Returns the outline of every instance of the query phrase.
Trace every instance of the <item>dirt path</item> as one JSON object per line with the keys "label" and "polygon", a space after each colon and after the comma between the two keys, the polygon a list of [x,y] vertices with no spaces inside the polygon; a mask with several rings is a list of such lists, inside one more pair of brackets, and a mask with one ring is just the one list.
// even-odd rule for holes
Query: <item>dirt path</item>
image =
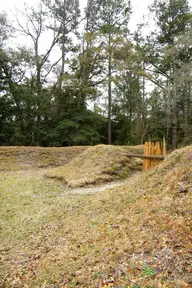
{"label": "dirt path", "polygon": [[114,187],[119,186],[123,184],[122,182],[113,182],[109,184],[105,184],[97,186],[87,187],[71,188],[68,187],[69,193],[67,194],[91,194],[105,191],[106,190]]}
{"label": "dirt path", "polygon": [[[138,172],[129,178],[123,181],[119,181],[102,184],[97,185],[93,185],[85,187],[81,187],[73,188],[70,187],[65,184],[63,184],[65,191],[64,195],[62,196],[71,195],[80,194],[78,195],[85,194],[92,194],[96,193],[103,192],[108,189],[112,189],[111,188],[123,185],[125,185],[132,182],[135,177],[135,175],[141,174],[141,172]],[[38,179],[42,179],[44,178],[44,174],[50,169],[40,169],[22,170],[6,172],[4,173],[12,174],[19,177],[27,179],[34,178]],[[58,180],[50,179],[50,181],[56,181]]]}
{"label": "dirt path", "polygon": [[91,194],[100,192],[104,192],[105,190],[110,189],[114,187],[125,185],[126,185],[134,181],[135,177],[142,173],[139,172],[137,173],[136,173],[127,179],[123,181],[118,181],[105,184],[99,185],[95,185],[90,187],[86,187],[72,188],[68,187],[69,191],[68,195],[69,194]]}

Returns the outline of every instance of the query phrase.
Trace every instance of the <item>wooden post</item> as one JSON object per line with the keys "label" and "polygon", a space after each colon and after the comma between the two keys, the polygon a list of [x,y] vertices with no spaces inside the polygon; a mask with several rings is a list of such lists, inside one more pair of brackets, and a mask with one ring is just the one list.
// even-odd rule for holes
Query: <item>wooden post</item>
{"label": "wooden post", "polygon": [[165,155],[167,154],[166,147],[166,141],[164,136],[163,141],[163,148],[162,155],[166,156]]}
{"label": "wooden post", "polygon": [[[146,164],[146,159],[143,159],[143,163],[142,170],[143,172],[147,171],[145,169],[145,164],[146,166],[145,162]],[[144,148],[144,155],[146,155],[146,143],[145,141]]]}
{"label": "wooden post", "polygon": [[[144,153],[143,157],[140,158],[144,158],[143,163],[143,173],[152,167],[156,166],[163,160],[165,155],[166,155],[166,142],[164,137],[163,139],[163,143],[157,142],[156,143],[152,142],[145,142],[144,149]],[[137,156],[135,155],[131,155],[135,157]],[[147,157],[148,156],[150,157]]]}
{"label": "wooden post", "polygon": [[[156,145],[156,154],[154,155],[158,156],[162,155],[161,151],[160,142],[157,142]],[[155,166],[159,164],[160,162],[160,160],[156,160],[155,162]]]}
{"label": "wooden post", "polygon": [[[145,142],[144,149],[144,155],[149,155],[149,146],[148,142]],[[148,159],[144,159],[143,162],[143,170],[144,172],[147,171],[148,167]]]}
{"label": "wooden post", "polygon": [[[155,146],[153,141],[151,144],[151,155],[155,155],[154,152]],[[154,159],[151,159],[151,167],[155,166],[154,165]]]}
{"label": "wooden post", "polygon": [[[157,147],[155,143],[154,144],[153,154],[154,153],[153,155],[156,156]],[[156,159],[154,159],[153,162],[153,167],[156,166]]]}
{"label": "wooden post", "polygon": [[[149,142],[149,154],[147,155],[153,155],[151,154],[152,152],[152,142]],[[151,167],[151,165],[152,163],[151,164],[152,161],[149,157],[148,162],[148,169],[152,168]]]}

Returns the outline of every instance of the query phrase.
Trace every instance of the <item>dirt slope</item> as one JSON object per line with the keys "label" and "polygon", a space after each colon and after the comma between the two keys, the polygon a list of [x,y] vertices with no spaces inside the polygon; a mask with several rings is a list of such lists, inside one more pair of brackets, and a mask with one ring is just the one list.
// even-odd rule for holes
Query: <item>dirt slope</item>
{"label": "dirt slope", "polygon": [[71,162],[64,166],[53,169],[49,171],[45,174],[47,177],[54,178],[61,180],[65,182],[71,187],[75,187],[84,186],[90,184],[98,184],[103,182],[107,182],[114,181],[118,179],[124,179],[128,177],[137,171],[141,171],[141,165],[142,161],[138,158],[131,158],[127,156],[132,152],[140,154],[143,152],[141,146],[134,148],[105,145],[99,145],[90,147],[71,161]]}

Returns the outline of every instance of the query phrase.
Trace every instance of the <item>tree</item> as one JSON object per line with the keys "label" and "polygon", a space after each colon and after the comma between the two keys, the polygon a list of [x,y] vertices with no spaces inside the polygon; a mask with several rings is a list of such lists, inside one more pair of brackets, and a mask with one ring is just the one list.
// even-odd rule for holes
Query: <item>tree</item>
{"label": "tree", "polygon": [[126,2],[127,1],[111,0],[102,0],[96,2],[94,10],[95,12],[94,19],[92,16],[90,19],[91,27],[94,27],[100,34],[100,42],[105,41],[105,47],[104,51],[106,59],[106,73],[108,80],[108,140],[108,144],[111,144],[112,141],[111,136],[112,133],[111,122],[112,94],[112,76],[114,67],[113,66],[113,52],[116,45],[119,37],[126,37],[128,30],[128,22],[130,15],[130,1]]}
{"label": "tree", "polygon": [[56,35],[60,35],[60,38],[58,42],[58,45],[61,51],[61,59],[60,57],[61,62],[59,70],[60,70],[58,79],[57,88],[57,100],[56,98],[57,104],[56,119],[59,119],[62,111],[61,107],[62,87],[63,89],[65,67],[67,60],[67,55],[72,51],[77,50],[73,42],[72,37],[77,35],[78,27],[80,20],[80,15],[79,0],[65,0],[61,1],[55,0],[54,1],[44,0],[46,7],[48,7],[50,16],[53,20],[54,25],[49,27],[54,31]]}
{"label": "tree", "polygon": [[2,145],[9,144],[9,140],[13,137],[14,131],[13,126],[14,104],[13,100],[9,97],[9,74],[7,78],[7,73],[6,73],[9,69],[9,57],[6,44],[10,37],[12,36],[13,30],[10,25],[9,21],[6,14],[2,13],[1,15],[0,13],[0,144]]}
{"label": "tree", "polygon": [[[61,30],[55,31],[52,32],[52,37],[49,37],[50,41],[46,49],[42,54],[41,45],[43,38],[46,34],[50,25],[47,18],[48,13],[44,4],[43,1],[40,1],[37,7],[25,7],[25,12],[21,12],[22,19],[26,23],[21,23],[17,16],[17,22],[19,27],[18,31],[24,36],[29,38],[32,44],[31,55],[30,63],[31,67],[30,71],[33,88],[34,95],[36,96],[36,129],[35,133],[36,143],[38,144],[40,140],[40,128],[42,119],[41,114],[44,105],[43,92],[43,87],[46,83],[49,76],[53,69],[58,63],[61,59],[61,56],[51,64],[50,57],[54,47],[58,44],[62,36]],[[50,28],[48,33],[51,33]]]}
{"label": "tree", "polygon": [[150,50],[150,62],[154,67],[156,72],[167,81],[168,86],[166,86],[170,88],[169,96],[170,94],[171,112],[171,120],[172,142],[172,147],[175,149],[177,146],[177,132],[178,128],[177,117],[178,113],[177,109],[178,93],[179,89],[176,76],[180,68],[181,58],[174,53],[167,53],[176,48],[177,42],[181,34],[185,34],[189,17],[188,16],[190,11],[188,1],[186,0],[177,1],[177,0],[162,1],[156,0],[151,7],[151,12],[154,13],[154,19],[158,29],[153,35],[154,44],[153,45],[153,49]]}

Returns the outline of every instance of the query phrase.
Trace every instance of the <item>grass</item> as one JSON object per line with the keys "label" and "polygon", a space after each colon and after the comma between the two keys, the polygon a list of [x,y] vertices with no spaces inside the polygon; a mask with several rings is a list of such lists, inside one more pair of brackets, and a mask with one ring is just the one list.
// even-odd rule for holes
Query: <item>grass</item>
{"label": "grass", "polygon": [[113,181],[120,179],[124,179],[128,177],[137,171],[141,171],[141,160],[137,158],[131,158],[127,156],[134,151],[136,153],[141,153],[140,146],[134,150],[134,148],[104,145],[96,145],[98,146],[91,147],[87,149],[81,154],[75,158],[69,163],[64,166],[58,167],[48,171],[45,175],[49,178],[54,178],[62,181],[66,183],[71,187],[79,187],[91,184],[96,184]]}
{"label": "grass", "polygon": [[151,287],[182,288],[191,287],[191,257],[192,241],[191,237],[192,227],[191,217],[192,169],[190,156],[192,152],[192,146],[174,152],[159,166],[141,175],[134,175],[120,186],[96,194],[75,194],[62,182],[43,177],[42,169],[17,172],[1,171],[0,176],[0,287],[91,287]]}
{"label": "grass", "polygon": [[156,275],[156,271],[151,267],[144,267],[142,271],[142,275],[148,277],[154,277]]}
{"label": "grass", "polygon": [[30,147],[21,147],[13,146],[15,147],[0,146],[0,171],[8,171],[23,170],[30,169],[28,170],[39,168],[46,168],[55,167],[66,164],[79,154],[83,152],[87,147],[85,146],[64,147],[54,148]]}

